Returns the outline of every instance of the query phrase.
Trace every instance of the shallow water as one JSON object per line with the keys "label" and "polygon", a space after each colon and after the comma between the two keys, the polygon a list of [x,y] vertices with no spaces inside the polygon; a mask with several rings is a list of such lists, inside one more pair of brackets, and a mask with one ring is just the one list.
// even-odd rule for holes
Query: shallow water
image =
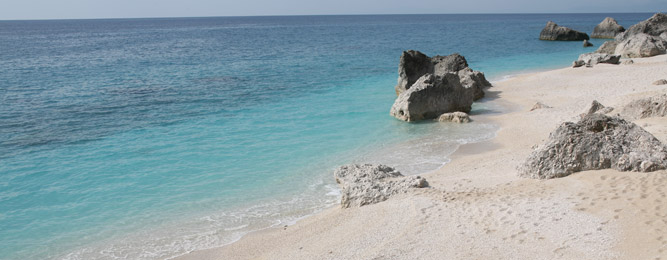
{"label": "shallow water", "polygon": [[[33,21],[0,21],[0,247],[0,255],[8,259],[62,258],[67,259],[159,259],[229,243],[250,231],[291,222],[335,203],[339,192],[330,174],[338,165],[355,162],[387,163],[407,174],[425,173],[441,167],[460,144],[493,138],[497,126],[476,122],[470,124],[406,123],[398,121],[387,115],[393,101],[398,59],[403,50],[416,49],[431,55],[459,52],[465,56],[473,69],[484,71],[491,80],[512,74],[567,66],[581,53],[595,50],[581,48],[581,42],[544,42],[536,39],[547,20],[588,32],[607,15],[597,14],[533,14],[524,15],[426,15],[258,17]],[[652,14],[612,14],[626,28]],[[497,111],[491,101],[475,104],[475,111]],[[604,41],[592,39],[597,47]]]}

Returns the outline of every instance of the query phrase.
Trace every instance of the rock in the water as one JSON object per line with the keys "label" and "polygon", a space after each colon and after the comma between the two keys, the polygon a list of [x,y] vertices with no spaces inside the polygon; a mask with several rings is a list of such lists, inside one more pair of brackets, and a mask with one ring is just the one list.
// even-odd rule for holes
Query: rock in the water
{"label": "rock in the water", "polygon": [[530,111],[539,110],[537,109],[551,108],[551,107],[540,102],[538,102],[533,105],[533,106],[530,110]]}
{"label": "rock in the water", "polygon": [[594,45],[587,40],[584,40],[583,43],[583,47],[591,47]]}
{"label": "rock in the water", "polygon": [[357,164],[342,166],[334,172],[334,176],[341,189],[341,208],[358,207],[381,202],[386,200],[393,195],[407,192],[411,189],[428,187],[427,181],[423,178],[419,176],[404,176],[393,168],[385,165]]}
{"label": "rock in the water", "polygon": [[435,118],[442,114],[456,111],[469,112],[475,96],[475,89],[471,87],[462,84],[458,75],[450,72],[440,76],[429,74],[424,75],[407,90],[399,95],[395,101],[391,109],[390,114],[399,119],[409,122]]}
{"label": "rock in the water", "polygon": [[540,40],[563,41],[578,41],[589,40],[589,36],[585,33],[581,32],[565,27],[559,26],[555,23],[550,20],[540,34]]}
{"label": "rock in the water", "polygon": [[667,84],[667,80],[665,79],[662,79],[655,81],[651,84],[656,85],[665,85]]}
{"label": "rock in the water", "polygon": [[418,79],[427,74],[431,74],[439,76],[449,73],[458,73],[461,83],[475,89],[475,100],[482,98],[484,95],[483,89],[490,87],[492,86],[485,77],[483,73],[478,71],[474,71],[468,67],[465,57],[457,53],[446,56],[439,56],[429,57],[418,51],[413,50],[403,51],[399,64],[399,75],[398,82],[395,88],[397,96],[409,89]]}
{"label": "rock in the water", "polygon": [[631,59],[628,59],[624,60],[620,63],[623,65],[629,65],[634,64],[634,61]]}
{"label": "rock in the water", "polygon": [[620,33],[624,32],[625,28],[618,24],[616,20],[610,17],[606,17],[603,21],[594,28],[591,38],[613,38]]}
{"label": "rock in the water", "polygon": [[580,117],[583,118],[591,114],[598,113],[600,113],[605,114],[610,112],[614,109],[611,107],[606,107],[597,101],[597,100],[593,100],[591,104],[584,110],[584,113],[580,114]]}
{"label": "rock in the water", "polygon": [[453,112],[449,113],[445,113],[439,116],[438,119],[439,122],[447,122],[462,123],[466,123],[470,122],[470,119],[468,114],[463,112]]}
{"label": "rock in the water", "polygon": [[640,33],[627,38],[625,40],[618,42],[617,46],[614,53],[626,58],[649,57],[665,53],[667,49],[667,41],[666,41],[660,37],[648,35],[649,34]]}
{"label": "rock in the water", "polygon": [[618,42],[614,41],[607,41],[605,42],[594,52],[599,53],[614,54],[617,46]]}
{"label": "rock in the water", "polygon": [[601,53],[586,53],[580,55],[578,60],[573,63],[573,67],[579,67],[584,65],[591,66],[601,63],[614,64],[619,64],[621,55],[613,55]]}
{"label": "rock in the water", "polygon": [[667,93],[662,95],[656,96],[635,100],[629,103],[622,108],[620,114],[622,117],[634,120],[635,119],[639,119],[651,117],[662,117],[667,116]]}
{"label": "rock in the water", "polygon": [[520,176],[541,179],[546,179],[562,177],[581,171],[611,168],[621,171],[635,171],[648,172],[667,168],[667,147],[651,134],[635,124],[616,117],[611,117],[593,112],[576,123],[568,122],[562,124],[551,134],[547,143],[538,147],[518,169]]}

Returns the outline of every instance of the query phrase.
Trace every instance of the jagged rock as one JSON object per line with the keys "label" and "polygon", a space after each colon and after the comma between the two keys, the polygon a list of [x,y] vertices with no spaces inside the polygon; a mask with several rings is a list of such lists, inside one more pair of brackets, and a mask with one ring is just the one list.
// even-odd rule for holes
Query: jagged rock
{"label": "jagged rock", "polygon": [[663,85],[667,84],[667,80],[665,79],[662,79],[655,81],[651,84],[656,85]]}
{"label": "jagged rock", "polygon": [[614,41],[607,41],[601,45],[595,52],[598,53],[614,54],[617,46],[618,42]]}
{"label": "jagged rock", "polygon": [[428,182],[423,178],[419,176],[404,176],[393,168],[385,165],[360,164],[344,165],[339,168],[334,172],[334,176],[341,189],[341,208],[358,207],[378,203],[386,200],[393,195],[407,192],[411,189],[428,187]]}
{"label": "jagged rock", "polygon": [[631,59],[628,59],[624,60],[620,63],[623,65],[629,65],[634,64],[634,61]]}
{"label": "jagged rock", "polygon": [[408,122],[435,118],[442,114],[456,111],[469,112],[475,96],[475,91],[471,86],[467,86],[462,84],[458,75],[452,72],[448,72],[440,76],[429,74],[424,75],[413,84],[409,89],[398,96],[390,111],[391,115],[397,118]]}
{"label": "jagged rock", "polygon": [[583,118],[588,115],[595,113],[599,113],[606,114],[612,111],[614,109],[611,107],[606,107],[600,103],[596,100],[593,100],[591,104],[584,110],[584,113],[580,114],[580,117]]}
{"label": "jagged rock", "polygon": [[540,102],[538,102],[533,105],[533,106],[530,110],[530,111],[539,110],[537,109],[551,108],[551,107]]}
{"label": "jagged rock", "polygon": [[593,112],[576,123],[566,122],[560,125],[555,131],[551,133],[548,141],[536,149],[518,169],[519,176],[540,179],[546,179],[562,177],[581,171],[611,168],[621,171],[635,171],[648,172],[667,168],[667,147],[651,134],[635,124],[616,117],[611,117]]}
{"label": "jagged rock", "polygon": [[577,61],[573,62],[573,67],[579,67],[584,65],[591,66],[600,63],[615,64],[619,64],[620,59],[621,55],[614,55],[599,53],[586,53],[580,55]]}
{"label": "jagged rock", "polygon": [[559,26],[555,23],[550,20],[540,34],[540,40],[563,41],[578,41],[589,40],[589,36],[585,33],[581,32],[565,27]]}
{"label": "jagged rock", "polygon": [[478,71],[474,71],[468,67],[465,57],[457,53],[446,56],[438,56],[430,57],[418,51],[413,50],[403,51],[400,59],[399,66],[399,75],[398,82],[395,88],[397,96],[409,89],[418,79],[427,74],[431,74],[439,76],[449,73],[458,73],[461,83],[475,89],[475,100],[482,98],[484,95],[484,89],[492,86],[485,77],[483,73]]}
{"label": "jagged rock", "polygon": [[622,55],[622,57],[626,58],[649,57],[665,53],[667,49],[667,41],[666,41],[660,37],[648,35],[649,34],[640,33],[627,38],[619,42],[618,43],[614,53],[617,54]]}
{"label": "jagged rock", "polygon": [[622,108],[620,114],[622,117],[634,120],[635,119],[639,119],[651,117],[662,117],[667,116],[667,93],[662,95],[656,96],[635,100],[629,103]]}
{"label": "jagged rock", "polygon": [[583,43],[583,47],[591,47],[594,45],[587,40],[584,40]]}
{"label": "jagged rock", "polygon": [[468,114],[463,112],[453,112],[449,113],[445,113],[439,116],[438,119],[439,122],[447,122],[462,123],[466,123],[470,122],[470,119]]}
{"label": "jagged rock", "polygon": [[624,32],[625,28],[618,24],[616,20],[610,17],[606,17],[603,21],[594,28],[591,38],[613,38],[620,33]]}
{"label": "jagged rock", "polygon": [[629,28],[623,33],[617,35],[616,40],[620,42],[636,35],[641,34],[646,34],[652,36],[659,36],[663,33],[667,32],[667,14],[660,13],[656,13],[650,18],[646,20],[634,25]]}

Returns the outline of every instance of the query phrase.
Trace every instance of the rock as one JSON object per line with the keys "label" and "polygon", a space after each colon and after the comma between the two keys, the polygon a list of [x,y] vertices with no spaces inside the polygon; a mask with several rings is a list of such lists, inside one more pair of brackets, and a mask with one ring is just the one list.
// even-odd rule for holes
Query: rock
{"label": "rock", "polygon": [[648,172],[667,168],[667,147],[651,134],[635,124],[618,117],[611,117],[593,112],[576,123],[568,122],[561,124],[550,136],[547,142],[536,149],[518,169],[519,176],[540,179],[563,177],[579,171],[594,170],[611,168],[621,171],[633,171]]}
{"label": "rock", "polygon": [[426,74],[416,81],[409,89],[398,96],[390,111],[391,115],[397,118],[408,122],[435,118],[442,114],[456,111],[469,112],[476,92],[472,87],[462,84],[458,75],[449,71],[448,73],[438,76],[431,74]]}
{"label": "rock", "polygon": [[625,118],[633,120],[651,117],[662,117],[667,116],[667,93],[662,95],[656,96],[635,100],[625,105],[621,110],[620,115]]}
{"label": "rock", "polygon": [[591,38],[613,38],[620,33],[624,32],[625,28],[618,24],[616,20],[610,17],[606,17],[602,22],[595,27],[592,34],[591,33]]}
{"label": "rock", "polygon": [[580,114],[580,117],[583,118],[588,115],[596,113],[599,113],[606,114],[612,111],[614,109],[611,107],[606,107],[600,103],[596,100],[593,100],[591,104],[585,109],[584,113]]}
{"label": "rock", "polygon": [[432,74],[438,76],[451,72],[457,73],[463,84],[475,88],[476,90],[475,100],[482,98],[484,95],[484,89],[492,86],[485,77],[483,73],[478,71],[474,71],[468,67],[465,57],[457,53],[446,56],[441,56],[429,57],[419,51],[411,50],[403,52],[400,59],[399,66],[399,75],[398,82],[395,88],[397,96],[409,89],[418,79],[427,74]]}
{"label": "rock", "polygon": [[532,111],[545,108],[551,108],[551,107],[540,102],[536,102],[538,103],[535,103],[533,107],[529,110]]}
{"label": "rock", "polygon": [[628,59],[624,60],[620,63],[623,65],[629,65],[634,64],[634,61],[631,59]]}
{"label": "rock", "polygon": [[598,53],[614,54],[615,52],[616,47],[618,43],[619,42],[613,41],[607,41],[601,45],[595,52]]}
{"label": "rock", "polygon": [[589,36],[585,33],[581,32],[565,27],[559,26],[555,23],[550,20],[540,34],[540,40],[563,41],[578,41],[589,40]]}
{"label": "rock", "polygon": [[468,114],[463,112],[453,112],[449,113],[445,113],[439,116],[438,119],[439,122],[447,122],[462,123],[466,123],[470,122],[470,119]]}
{"label": "rock", "polygon": [[378,203],[386,200],[393,195],[407,192],[411,189],[428,187],[427,181],[423,178],[419,176],[404,176],[393,168],[385,165],[357,164],[348,165],[342,166],[334,172],[334,176],[341,189],[341,208],[358,207]]}
{"label": "rock", "polygon": [[594,45],[587,40],[584,40],[583,43],[583,47],[591,47]]}
{"label": "rock", "polygon": [[665,85],[667,84],[667,80],[665,79],[662,79],[655,81],[651,84],[656,85]]}
{"label": "rock", "polygon": [[573,67],[579,67],[584,65],[591,66],[601,63],[614,64],[619,64],[621,55],[613,55],[601,53],[586,53],[580,55],[577,61],[573,62]]}
{"label": "rock", "polygon": [[624,40],[619,42],[616,48],[614,53],[617,54],[622,55],[622,57],[626,58],[649,57],[665,53],[667,49],[667,41],[657,36],[653,36],[646,34],[640,33],[627,38]]}
{"label": "rock", "polygon": [[616,35],[616,40],[620,42],[627,39],[639,34],[646,34],[652,36],[659,36],[663,33],[667,32],[667,14],[660,13],[656,13],[650,18],[646,20],[634,25],[629,28],[624,33]]}

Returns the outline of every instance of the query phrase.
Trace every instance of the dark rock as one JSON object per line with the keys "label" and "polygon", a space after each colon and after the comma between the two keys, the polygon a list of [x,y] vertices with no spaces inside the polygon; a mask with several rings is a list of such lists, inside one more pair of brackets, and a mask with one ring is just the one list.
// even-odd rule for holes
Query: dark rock
{"label": "dark rock", "polygon": [[656,85],[665,85],[667,84],[667,80],[665,79],[662,79],[655,81],[651,84]]}
{"label": "dark rock", "polygon": [[589,36],[585,33],[581,32],[565,27],[559,26],[555,23],[550,20],[540,34],[540,40],[563,41],[578,41],[589,40]]}
{"label": "dark rock", "polygon": [[667,32],[667,14],[660,13],[656,13],[650,18],[646,20],[634,25],[629,28],[623,33],[617,35],[616,40],[620,42],[638,34],[646,34],[652,36],[660,36],[662,33]]}
{"label": "dark rock", "polygon": [[585,117],[576,123],[568,122],[561,124],[555,131],[551,133],[548,141],[536,149],[518,169],[520,176],[541,179],[563,177],[579,171],[594,170],[611,168],[621,171],[633,171],[648,172],[667,168],[667,147],[651,134],[635,124],[616,117],[611,117],[597,113],[593,113]]}
{"label": "dark rock", "polygon": [[583,43],[583,47],[591,47],[594,45],[587,40],[584,40]]}
{"label": "dark rock", "polygon": [[620,33],[624,32],[625,28],[618,24],[616,20],[610,17],[606,17],[602,22],[595,27],[593,32],[590,38],[613,38]]}

